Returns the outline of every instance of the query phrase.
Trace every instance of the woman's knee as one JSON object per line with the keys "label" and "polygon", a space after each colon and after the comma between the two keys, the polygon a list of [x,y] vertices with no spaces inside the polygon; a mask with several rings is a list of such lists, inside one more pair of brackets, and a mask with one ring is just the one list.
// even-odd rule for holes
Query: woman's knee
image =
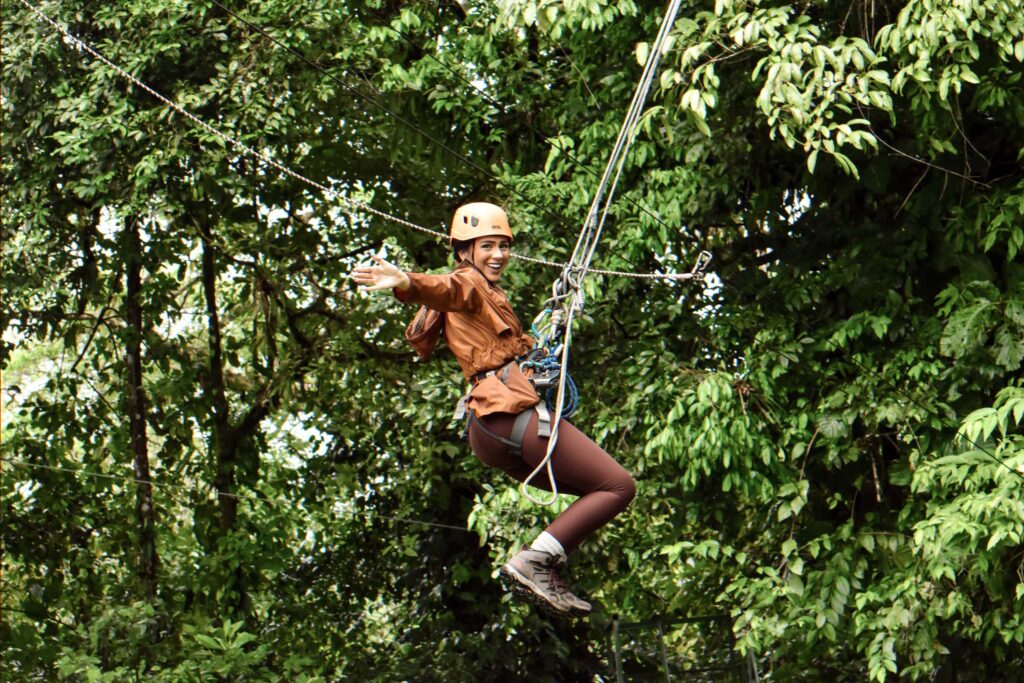
{"label": "woman's knee", "polygon": [[624,472],[622,476],[618,482],[615,491],[622,501],[622,508],[625,509],[634,499],[637,493],[637,489],[635,481],[628,473]]}

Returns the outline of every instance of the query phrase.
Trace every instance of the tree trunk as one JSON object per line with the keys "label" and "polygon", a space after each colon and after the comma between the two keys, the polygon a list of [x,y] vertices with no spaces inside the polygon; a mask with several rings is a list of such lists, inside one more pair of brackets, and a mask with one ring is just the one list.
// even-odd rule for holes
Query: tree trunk
{"label": "tree trunk", "polygon": [[213,410],[213,452],[216,468],[215,486],[218,492],[219,526],[222,535],[234,528],[237,517],[237,498],[235,494],[235,445],[229,442],[230,418],[224,383],[221,329],[217,301],[215,256],[208,225],[201,227],[203,239],[202,256],[202,278],[208,324],[209,366],[208,385],[211,393]]}
{"label": "tree trunk", "polygon": [[125,313],[127,324],[127,346],[126,350],[128,387],[127,396],[129,419],[130,441],[134,464],[134,474],[137,481],[137,495],[136,510],[139,527],[139,576],[147,594],[151,599],[155,595],[157,576],[158,559],[155,541],[155,516],[148,458],[146,411],[146,401],[143,385],[141,356],[142,336],[141,274],[142,250],[137,216],[132,215],[125,220],[126,251],[126,294]]}

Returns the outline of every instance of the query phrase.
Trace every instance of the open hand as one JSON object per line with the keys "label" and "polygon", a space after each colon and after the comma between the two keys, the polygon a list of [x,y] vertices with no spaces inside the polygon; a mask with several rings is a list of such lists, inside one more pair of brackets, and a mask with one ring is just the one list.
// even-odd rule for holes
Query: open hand
{"label": "open hand", "polygon": [[352,270],[350,277],[362,286],[363,291],[377,291],[395,288],[406,291],[410,285],[408,276],[394,265],[379,256],[375,255],[371,257],[377,266],[358,267]]}

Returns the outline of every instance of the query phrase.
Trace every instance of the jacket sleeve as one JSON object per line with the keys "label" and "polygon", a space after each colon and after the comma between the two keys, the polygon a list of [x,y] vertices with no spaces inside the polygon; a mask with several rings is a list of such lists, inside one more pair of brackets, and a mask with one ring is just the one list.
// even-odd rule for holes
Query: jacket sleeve
{"label": "jacket sleeve", "polygon": [[465,312],[478,310],[482,307],[484,294],[480,289],[486,285],[483,276],[474,270],[466,268],[449,274],[435,275],[416,273],[407,273],[410,283],[409,289],[405,291],[394,289],[395,295],[400,301],[422,305],[434,310],[444,312]]}

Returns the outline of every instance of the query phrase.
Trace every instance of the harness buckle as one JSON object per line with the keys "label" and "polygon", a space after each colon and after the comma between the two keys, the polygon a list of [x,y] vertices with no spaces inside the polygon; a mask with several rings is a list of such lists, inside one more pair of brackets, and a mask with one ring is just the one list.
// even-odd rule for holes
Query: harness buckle
{"label": "harness buckle", "polygon": [[557,386],[560,375],[560,370],[555,368],[543,370],[535,369],[534,373],[531,379],[538,393],[545,392],[549,389]]}
{"label": "harness buckle", "polygon": [[544,401],[542,400],[536,404],[535,409],[538,414],[538,437],[543,438],[549,438],[551,434],[551,415]]}
{"label": "harness buckle", "polygon": [[454,416],[454,420],[457,421],[463,420],[466,416],[467,410],[467,401],[470,395],[466,394],[460,398],[457,404]]}

